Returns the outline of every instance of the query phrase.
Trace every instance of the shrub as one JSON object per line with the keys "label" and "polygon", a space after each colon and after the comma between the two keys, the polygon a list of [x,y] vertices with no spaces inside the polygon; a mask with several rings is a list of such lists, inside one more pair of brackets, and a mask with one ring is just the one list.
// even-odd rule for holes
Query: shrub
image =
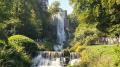
{"label": "shrub", "polygon": [[70,53],[69,49],[64,49],[63,52],[64,57],[70,57]]}
{"label": "shrub", "polygon": [[83,46],[78,43],[77,43],[72,47],[71,46],[70,51],[75,52],[81,52],[86,49],[84,48],[87,46]]}
{"label": "shrub", "polygon": [[4,47],[6,45],[5,42],[6,41],[0,40],[0,48]]}
{"label": "shrub", "polygon": [[[30,64],[29,63],[30,59],[29,56],[24,54],[24,57],[23,54],[16,52],[16,50],[15,49],[10,47],[9,45],[5,43],[5,41],[0,40],[0,67],[29,67]],[[2,47],[1,48],[1,46],[2,46]]]}
{"label": "shrub", "polygon": [[36,42],[31,39],[25,36],[21,35],[15,35],[8,38],[8,43],[14,48],[16,48],[14,49],[18,52],[29,54],[32,56],[34,56],[34,55],[38,49],[38,47],[36,43],[34,43]]}
{"label": "shrub", "polygon": [[82,45],[92,45],[96,44],[98,38],[99,38],[97,34],[97,33],[96,29],[95,31],[89,30],[83,30],[79,33],[74,34],[76,35],[71,44],[72,45],[74,45],[79,42],[81,46]]}
{"label": "shrub", "polygon": [[15,49],[0,49],[0,67],[29,67],[29,61],[26,60],[27,56],[26,58],[22,58],[22,56],[15,51],[13,50]]}

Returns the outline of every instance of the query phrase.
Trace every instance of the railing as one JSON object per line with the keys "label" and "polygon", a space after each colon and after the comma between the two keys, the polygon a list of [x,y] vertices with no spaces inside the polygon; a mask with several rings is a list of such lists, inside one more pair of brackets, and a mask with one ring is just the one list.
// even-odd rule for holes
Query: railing
{"label": "railing", "polygon": [[100,37],[102,38],[98,38],[96,41],[96,44],[110,44],[108,45],[113,44],[120,44],[120,37]]}

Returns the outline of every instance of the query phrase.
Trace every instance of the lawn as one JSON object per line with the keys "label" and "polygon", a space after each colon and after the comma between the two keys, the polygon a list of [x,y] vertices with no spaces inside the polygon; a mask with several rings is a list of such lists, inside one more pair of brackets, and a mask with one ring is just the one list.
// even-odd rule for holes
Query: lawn
{"label": "lawn", "polygon": [[86,46],[81,48],[80,51],[82,48],[82,51],[80,53],[81,57],[81,61],[79,66],[82,67],[120,67],[120,47],[119,47],[115,45],[95,45],[93,46]]}

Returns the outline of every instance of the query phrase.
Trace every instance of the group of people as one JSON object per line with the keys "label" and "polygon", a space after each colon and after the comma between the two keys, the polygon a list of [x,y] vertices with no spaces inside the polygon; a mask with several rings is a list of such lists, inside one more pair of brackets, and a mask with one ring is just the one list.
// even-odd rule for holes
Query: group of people
{"label": "group of people", "polygon": [[100,37],[102,38],[98,38],[97,43],[100,44],[120,44],[120,37]]}

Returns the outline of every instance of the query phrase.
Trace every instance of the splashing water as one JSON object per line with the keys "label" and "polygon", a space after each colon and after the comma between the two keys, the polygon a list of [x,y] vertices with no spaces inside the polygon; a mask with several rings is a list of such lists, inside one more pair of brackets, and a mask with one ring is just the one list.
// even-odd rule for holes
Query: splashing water
{"label": "splashing water", "polygon": [[[44,52],[40,52],[40,54],[32,60],[32,66],[30,67],[64,67],[65,65],[65,59],[66,58],[62,57],[62,53],[60,52],[56,52],[46,51],[42,51]],[[80,58],[79,60],[79,54],[75,53],[71,53],[70,56],[70,60],[69,64],[74,65],[74,64],[79,62]]]}
{"label": "splashing water", "polygon": [[[57,12],[59,13],[54,15],[54,19],[58,20],[54,22],[58,23],[56,24],[57,26],[57,43],[54,47],[54,50],[56,51],[52,52],[48,51],[46,52],[42,51],[44,52],[40,52],[40,53],[37,57],[33,58],[31,67],[63,67],[67,65],[65,65],[66,61],[66,58],[62,56],[62,53],[60,52],[55,52],[63,49],[64,42],[66,41],[65,31],[64,27],[65,19],[65,12],[63,11],[59,11],[61,12]],[[78,59],[79,61],[79,57],[78,54],[71,53],[70,57],[70,61],[69,64],[73,64],[76,63],[77,60],[74,59]]]}
{"label": "splashing water", "polygon": [[35,58],[34,59],[33,61],[32,59],[32,63],[35,63],[31,65],[33,66],[30,67],[62,67],[60,64],[60,58],[48,59],[50,58],[44,58],[40,55]]}

